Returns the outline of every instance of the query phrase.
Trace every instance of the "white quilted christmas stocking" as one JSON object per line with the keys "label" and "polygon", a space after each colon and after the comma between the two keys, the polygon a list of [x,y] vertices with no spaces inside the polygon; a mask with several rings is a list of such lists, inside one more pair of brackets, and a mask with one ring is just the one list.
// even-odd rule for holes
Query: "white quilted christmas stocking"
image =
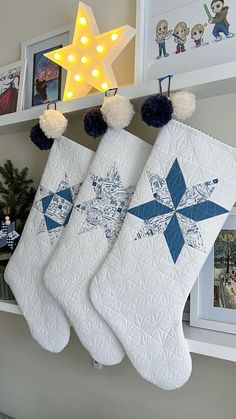
{"label": "white quilted christmas stocking", "polygon": [[191,372],[191,359],[182,328],[182,315],[186,299],[236,199],[236,150],[194,129],[172,120],[161,132],[158,138],[138,184],[125,221],[115,245],[93,281],[90,290],[90,297],[95,307],[115,333],[134,366],[145,379],[167,390],[181,387],[188,379]]}
{"label": "white quilted christmas stocking", "polygon": [[46,287],[62,307],[74,328],[82,343],[96,361],[105,365],[111,365],[119,362],[123,359],[124,353],[122,348],[113,333],[93,307],[88,296],[90,281],[110,251],[117,237],[126,214],[136,184],[151,150],[151,146],[124,130],[117,130],[109,129],[101,141],[88,174],[78,197],[63,239],[59,244],[46,270],[44,277]]}
{"label": "white quilted christmas stocking", "polygon": [[46,350],[59,353],[68,343],[70,332],[70,326],[61,308],[46,289],[43,280],[43,273],[52,253],[68,222],[72,209],[74,200],[78,193],[88,170],[94,153],[86,148],[64,137],[59,137],[53,144],[36,197],[19,243],[7,266],[5,273],[5,278],[12,290],[23,314],[29,326],[33,338]]}

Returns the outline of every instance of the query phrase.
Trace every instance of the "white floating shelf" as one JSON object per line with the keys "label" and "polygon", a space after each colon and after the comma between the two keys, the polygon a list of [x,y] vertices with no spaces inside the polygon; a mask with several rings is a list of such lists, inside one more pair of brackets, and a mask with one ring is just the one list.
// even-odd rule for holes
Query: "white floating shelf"
{"label": "white floating shelf", "polygon": [[[190,326],[187,322],[183,322],[184,333],[187,340],[189,346],[190,352],[202,355],[226,360],[236,362],[236,335],[220,332],[213,331],[205,329],[198,328]],[[13,314],[23,315],[21,311],[17,305],[3,302],[0,302],[0,311],[7,312]]]}
{"label": "white floating shelf", "polygon": [[189,326],[189,324],[184,322],[184,333],[189,345],[190,352],[203,355],[226,360],[236,362],[236,335],[204,329]]}
{"label": "white floating shelf", "polygon": [[[209,67],[204,69],[178,75],[174,76],[172,84],[172,90],[188,89],[194,92],[198,98],[208,97],[236,92],[236,61],[230,63]],[[42,105],[22,111],[6,115],[0,117],[0,135],[29,129],[39,117],[46,105]],[[59,101],[56,107],[70,118],[75,113],[93,107],[98,106],[102,103],[104,95],[100,93],[95,93],[81,98],[65,102]],[[119,94],[123,95],[134,101],[138,101],[144,97],[157,92],[159,88],[157,81],[151,81],[125,86],[119,88]]]}
{"label": "white floating shelf", "polygon": [[0,311],[6,312],[14,314],[22,315],[22,313],[18,305],[13,303],[7,302],[1,300],[0,303]]}

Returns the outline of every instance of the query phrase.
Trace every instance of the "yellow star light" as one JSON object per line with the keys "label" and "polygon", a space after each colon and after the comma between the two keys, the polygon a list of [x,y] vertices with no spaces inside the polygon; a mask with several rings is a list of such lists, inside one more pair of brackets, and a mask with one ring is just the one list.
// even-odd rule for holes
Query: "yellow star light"
{"label": "yellow star light", "polygon": [[113,62],[129,42],[135,36],[135,29],[127,25],[115,29],[100,35],[92,9],[81,1],[78,10],[73,40],[71,45],[49,52],[45,56],[62,67],[67,70],[67,75],[63,100],[68,100],[77,98],[88,94],[93,87],[102,92],[117,86],[117,82],[112,67]]}

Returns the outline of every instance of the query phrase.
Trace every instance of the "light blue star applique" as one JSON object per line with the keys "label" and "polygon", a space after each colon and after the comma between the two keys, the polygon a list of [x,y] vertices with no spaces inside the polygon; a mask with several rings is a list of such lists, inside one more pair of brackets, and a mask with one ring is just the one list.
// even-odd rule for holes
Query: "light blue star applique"
{"label": "light blue star applique", "polygon": [[79,234],[90,232],[96,228],[101,228],[104,232],[108,244],[113,245],[119,233],[130,203],[135,187],[131,186],[126,189],[123,185],[115,162],[112,167],[108,171],[104,178],[93,174],[91,176],[91,180],[95,196],[94,198],[86,202],[79,204],[76,208],[79,212],[86,215],[85,220],[79,232]]}
{"label": "light blue star applique", "polygon": [[39,193],[40,199],[35,202],[34,206],[43,216],[37,232],[39,234],[47,232],[49,236],[52,246],[56,240],[59,236],[62,230],[67,224],[69,220],[73,206],[74,201],[79,192],[81,187],[81,183],[74,186],[70,187],[66,173],[65,176],[60,182],[55,192],[48,189],[41,185],[40,185],[39,189]]}
{"label": "light blue star applique", "polygon": [[185,182],[182,172],[177,159],[176,158],[166,179],[162,178],[158,175],[147,172],[148,180],[153,194],[154,200],[130,209],[129,213],[143,220],[145,224],[138,233],[135,240],[158,234],[164,234],[167,245],[174,263],[176,262],[185,244],[193,248],[201,251],[205,251],[203,240],[197,222],[218,216],[229,212],[229,211],[209,200],[219,181],[215,179],[187,188]]}

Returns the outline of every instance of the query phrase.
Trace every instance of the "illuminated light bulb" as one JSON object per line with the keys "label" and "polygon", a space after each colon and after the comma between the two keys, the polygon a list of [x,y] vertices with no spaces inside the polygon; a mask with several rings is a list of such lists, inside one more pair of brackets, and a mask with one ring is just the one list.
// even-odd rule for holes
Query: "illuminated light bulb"
{"label": "illuminated light bulb", "polygon": [[82,36],[80,40],[82,44],[86,44],[88,42],[88,38],[86,36]]}
{"label": "illuminated light bulb", "polygon": [[101,85],[101,87],[103,90],[107,90],[108,88],[109,87],[107,82],[103,82]]}
{"label": "illuminated light bulb", "polygon": [[67,98],[72,98],[73,94],[72,92],[67,92]]}
{"label": "illuminated light bulb", "polygon": [[99,75],[99,71],[97,69],[93,69],[95,70],[92,70],[92,76],[97,77]]}
{"label": "illuminated light bulb", "polygon": [[115,33],[111,35],[111,37],[112,41],[116,41],[118,37],[118,34],[115,34]]}
{"label": "illuminated light bulb", "polygon": [[60,58],[60,54],[59,53],[55,53],[54,55],[54,59],[57,60],[61,59]]}
{"label": "illuminated light bulb", "polygon": [[80,17],[79,22],[81,25],[86,25],[87,21],[85,17]]}
{"label": "illuminated light bulb", "polygon": [[74,56],[70,54],[70,56],[69,54],[67,58],[69,62],[73,62],[75,58]]}
{"label": "illuminated light bulb", "polygon": [[83,16],[79,18],[79,22],[81,25],[85,25],[87,22],[86,18]]}
{"label": "illuminated light bulb", "polygon": [[81,76],[77,74],[77,75],[74,76],[74,80],[78,82],[81,80]]}
{"label": "illuminated light bulb", "polygon": [[102,45],[98,45],[96,48],[97,52],[102,53],[104,51],[104,47]]}
{"label": "illuminated light bulb", "polygon": [[88,62],[88,58],[84,56],[81,58],[81,62],[84,64],[86,64]]}

